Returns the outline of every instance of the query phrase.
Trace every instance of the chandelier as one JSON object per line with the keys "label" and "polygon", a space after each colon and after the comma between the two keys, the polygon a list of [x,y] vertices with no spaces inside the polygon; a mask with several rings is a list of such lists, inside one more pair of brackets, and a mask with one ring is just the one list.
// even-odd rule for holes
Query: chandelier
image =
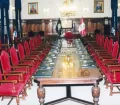
{"label": "chandelier", "polygon": [[75,16],[76,14],[76,7],[72,4],[72,0],[64,0],[63,5],[60,9],[60,16],[64,17]]}

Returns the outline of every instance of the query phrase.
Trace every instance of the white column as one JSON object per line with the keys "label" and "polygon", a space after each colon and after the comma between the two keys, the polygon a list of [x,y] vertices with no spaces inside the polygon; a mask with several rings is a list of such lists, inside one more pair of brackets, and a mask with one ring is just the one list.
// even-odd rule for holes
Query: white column
{"label": "white column", "polygon": [[15,19],[15,0],[10,0],[9,13],[9,19]]}

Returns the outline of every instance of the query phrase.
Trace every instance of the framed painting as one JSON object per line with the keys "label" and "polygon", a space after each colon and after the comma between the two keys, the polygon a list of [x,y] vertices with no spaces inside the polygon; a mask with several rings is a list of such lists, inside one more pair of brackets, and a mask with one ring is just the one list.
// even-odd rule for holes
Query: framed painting
{"label": "framed painting", "polygon": [[38,14],[38,2],[31,2],[33,3],[28,3],[28,14]]}
{"label": "framed painting", "polygon": [[104,13],[104,0],[94,0],[94,13]]}
{"label": "framed painting", "polygon": [[61,20],[62,28],[65,29],[72,29],[73,27],[73,21],[71,20]]}

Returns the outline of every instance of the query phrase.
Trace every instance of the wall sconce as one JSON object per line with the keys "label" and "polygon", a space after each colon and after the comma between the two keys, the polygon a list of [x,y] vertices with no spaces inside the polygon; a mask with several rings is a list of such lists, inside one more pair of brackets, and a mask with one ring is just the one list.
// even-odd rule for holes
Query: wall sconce
{"label": "wall sconce", "polygon": [[84,7],[83,10],[85,12],[89,12],[89,8],[88,7]]}
{"label": "wall sconce", "polygon": [[118,4],[118,7],[120,7],[120,1]]}
{"label": "wall sconce", "polygon": [[45,14],[48,13],[49,13],[49,8],[44,8],[43,10]]}
{"label": "wall sconce", "polygon": [[10,8],[13,12],[15,9],[15,7],[14,6],[10,6]]}

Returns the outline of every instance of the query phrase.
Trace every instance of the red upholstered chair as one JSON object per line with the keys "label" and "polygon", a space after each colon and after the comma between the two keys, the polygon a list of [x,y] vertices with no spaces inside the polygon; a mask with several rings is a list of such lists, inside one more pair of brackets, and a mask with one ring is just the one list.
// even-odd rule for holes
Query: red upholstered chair
{"label": "red upholstered chair", "polygon": [[73,41],[73,37],[74,39],[73,33],[70,31],[69,31],[65,33],[65,36],[64,36],[67,41],[68,44],[71,44]]}
{"label": "red upholstered chair", "polygon": [[41,56],[42,54],[42,50],[41,53],[37,53],[33,52],[30,51],[29,45],[27,41],[24,41],[23,45],[24,45],[25,52],[27,57],[30,58],[36,59],[37,63],[38,61],[38,66],[43,60],[43,56]]}
{"label": "red upholstered chair", "polygon": [[31,46],[35,48],[32,49],[36,50],[45,49],[47,46],[46,47],[47,43],[46,41],[46,43],[42,42],[42,41],[41,37],[37,36],[35,36],[32,40],[33,44],[32,42],[33,45]]}
{"label": "red upholstered chair", "polygon": [[98,56],[108,54],[112,54],[113,48],[114,47],[113,44],[113,39],[110,39],[108,46],[108,49],[101,52],[97,52],[97,54]]}
{"label": "red upholstered chair", "polygon": [[107,81],[107,87],[110,87],[110,94],[111,96],[116,93],[120,93],[118,89],[118,91],[114,91],[113,88],[115,87],[116,88],[120,86],[120,70],[115,70],[113,71],[108,73],[106,77]]}
{"label": "red upholstered chair", "polygon": [[22,44],[20,43],[16,46],[18,46],[18,54],[20,59],[20,63],[23,63],[27,65],[31,65],[34,69],[34,73],[37,69],[38,67],[38,61],[37,63],[36,59],[31,58],[27,58],[25,55],[25,52]]}
{"label": "red upholstered chair", "polygon": [[40,52],[42,49],[43,51],[43,48],[39,49],[38,50],[36,45],[35,47],[34,39],[30,39],[29,42],[30,49],[31,51],[35,51]]}
{"label": "red upholstered chair", "polygon": [[103,35],[97,34],[96,37],[96,41],[89,42],[88,40],[88,43],[87,48],[90,54],[95,54],[95,53],[94,49],[97,48],[101,47],[100,46],[100,42],[103,42],[101,40],[103,39],[101,38],[105,38],[101,36]]}
{"label": "red upholstered chair", "polygon": [[117,41],[114,43],[112,54],[106,53],[102,55],[100,55],[97,57],[96,58],[96,62],[99,67],[102,68],[103,64],[103,61],[109,59],[116,59],[118,55],[119,45]]}
{"label": "red upholstered chair", "polygon": [[4,77],[3,73],[2,75],[0,71],[0,98],[1,96],[3,101],[3,97],[16,97],[16,99],[17,105],[20,105],[20,97],[19,97],[22,93],[22,99],[24,99],[26,95],[26,89],[24,84],[22,83],[18,83],[17,80],[3,80],[2,77],[3,75]]}
{"label": "red upholstered chair", "polygon": [[102,42],[104,46],[102,47],[98,47],[98,50],[96,47],[95,52],[96,53],[107,51],[108,47],[109,41],[108,37],[106,37],[104,42]]}
{"label": "red upholstered chair", "polygon": [[38,36],[35,36],[34,41],[35,45],[37,46],[41,46],[42,42],[42,37],[40,35],[36,35]]}
{"label": "red upholstered chair", "polygon": [[66,32],[65,33],[65,38],[68,39],[73,39],[73,33],[70,31]]}
{"label": "red upholstered chair", "polygon": [[108,37],[106,37],[104,42],[104,46],[100,47],[95,47],[97,48],[93,49],[94,53],[94,57],[93,55],[94,59],[96,59],[96,56],[100,55],[98,54],[102,54],[106,52],[107,52],[108,48],[109,41]]}
{"label": "red upholstered chair", "polygon": [[[36,54],[34,52],[30,51],[30,48],[29,45],[27,41],[24,41],[23,46],[24,46],[25,52],[26,53],[26,56],[30,57],[29,56],[33,56],[33,57],[36,57],[39,56],[42,53],[42,51],[39,52],[39,53],[36,53]],[[41,52],[41,53],[40,52]]]}
{"label": "red upholstered chair", "polygon": [[117,58],[119,49],[119,45],[117,40],[116,42],[114,42],[112,53],[113,54],[107,54],[107,53],[103,55],[99,55],[99,59],[100,58],[103,60],[107,58],[109,59],[110,58]]}
{"label": "red upholstered chair", "polygon": [[[104,35],[99,35],[99,36],[98,40],[99,38],[98,42],[95,43],[91,45],[91,50],[89,51],[91,55],[92,54],[93,56],[93,54],[96,55],[96,50],[99,50],[104,48],[103,44],[104,46],[103,42],[104,44]],[[95,60],[95,55],[94,58]],[[96,43],[97,43],[97,44],[96,45]]]}
{"label": "red upholstered chair", "polygon": [[104,69],[105,72],[106,70],[106,86],[109,87],[110,87],[110,95],[113,95],[115,93],[120,93],[119,91],[117,92],[112,89],[115,87],[119,87],[120,85],[120,54],[119,52],[118,60],[114,59],[110,61],[108,61],[105,65],[103,69]]}
{"label": "red upholstered chair", "polygon": [[101,64],[101,68],[105,75],[108,74],[106,73],[110,71],[111,73],[111,71],[120,69],[120,52],[118,58],[119,59],[113,59],[115,58],[111,59],[104,59],[103,63]]}
{"label": "red upholstered chair", "polygon": [[38,46],[39,45],[43,44],[42,43],[42,38],[39,34],[37,37]]}
{"label": "red upholstered chair", "polygon": [[[25,86],[27,83],[30,84],[30,75],[29,74],[25,74],[25,71],[23,70],[19,70],[19,68],[22,68],[17,66],[12,66],[10,65],[10,61],[8,53],[4,51],[2,51],[1,54],[1,60],[0,58],[1,61],[2,71],[4,75],[4,79],[7,80],[17,80],[19,82],[24,84]],[[14,69],[16,70],[11,70]],[[9,75],[11,76],[8,76]]]}
{"label": "red upholstered chair", "polygon": [[[35,70],[34,71],[34,67],[32,67],[32,64],[29,65],[24,62],[20,63],[19,61],[17,52],[15,48],[13,47],[11,47],[10,51],[10,55],[11,61],[13,66],[17,66],[21,67],[17,69],[21,71],[22,71],[22,70],[31,75],[32,75]],[[27,62],[27,61],[26,60],[26,62]]]}
{"label": "red upholstered chair", "polygon": [[[37,51],[42,50],[43,51],[43,50],[49,50],[50,49],[50,43],[47,40],[39,45],[38,45],[37,40],[36,38],[32,39],[32,43],[30,42],[30,44],[32,44],[32,50],[37,50]],[[31,46],[31,45],[30,45]],[[31,47],[30,48],[31,48]]]}
{"label": "red upholstered chair", "polygon": [[91,46],[97,44],[98,44],[100,38],[98,37],[101,35],[97,34],[96,33],[96,37],[95,40],[89,41],[87,41],[88,45],[88,48],[89,46],[91,50]]}
{"label": "red upholstered chair", "polygon": [[113,44],[113,39],[110,39],[108,47],[108,50],[106,50],[99,52],[95,53],[96,57],[95,55],[96,59],[97,64],[101,59],[99,58],[102,57],[103,55],[103,57],[107,55],[112,55],[114,45]]}
{"label": "red upholstered chair", "polygon": [[[30,41],[29,39],[29,44],[31,53],[36,53],[41,54],[39,53],[43,54],[40,56],[43,56],[45,59],[46,54],[47,55],[51,48],[50,45],[42,43],[43,45],[40,47],[36,47],[34,43],[35,40],[31,39]],[[41,53],[41,51],[42,51],[42,52]]]}
{"label": "red upholstered chair", "polygon": [[19,61],[17,52],[15,48],[13,47],[11,47],[10,52],[10,54],[12,65],[18,65],[20,62]]}
{"label": "red upholstered chair", "polygon": [[94,43],[90,43],[91,47],[92,48],[96,48],[102,46],[104,44],[101,42],[104,42],[104,35],[99,34],[98,37],[97,41]]}
{"label": "red upholstered chair", "polygon": [[98,44],[92,45],[93,50],[94,49],[96,49],[97,47],[97,50],[100,46],[100,48],[103,47],[104,43],[103,45],[104,41],[104,35],[100,35],[99,38],[99,39],[97,43]]}

